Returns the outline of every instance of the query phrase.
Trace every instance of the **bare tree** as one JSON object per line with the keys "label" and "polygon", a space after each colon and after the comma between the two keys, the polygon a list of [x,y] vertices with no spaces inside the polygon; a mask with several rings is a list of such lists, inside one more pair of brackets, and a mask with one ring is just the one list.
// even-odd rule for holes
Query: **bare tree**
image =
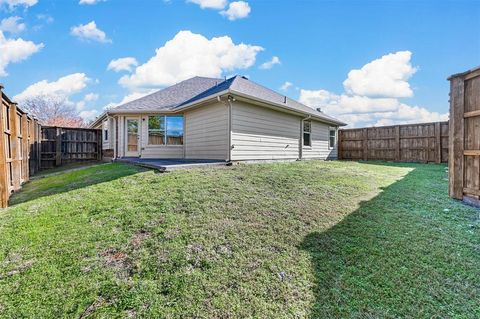
{"label": "bare tree", "polygon": [[87,126],[73,105],[68,104],[65,98],[49,95],[41,95],[33,97],[27,99],[21,103],[21,107],[30,114],[39,120],[41,124],[49,126],[79,127]]}

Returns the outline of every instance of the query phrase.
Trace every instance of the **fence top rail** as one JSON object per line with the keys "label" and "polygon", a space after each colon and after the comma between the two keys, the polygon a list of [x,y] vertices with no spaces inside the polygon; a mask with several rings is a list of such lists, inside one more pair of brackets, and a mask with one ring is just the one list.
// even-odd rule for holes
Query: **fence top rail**
{"label": "fence top rail", "polygon": [[74,127],[69,127],[51,126],[46,126],[42,125],[42,129],[56,129],[58,128],[68,130],[75,130],[92,131],[101,131],[101,129],[86,128]]}
{"label": "fence top rail", "polygon": [[380,129],[387,128],[404,127],[413,126],[428,125],[432,125],[438,123],[443,124],[447,124],[450,122],[446,121],[442,121],[438,122],[429,122],[421,123],[401,124],[397,125],[379,126],[366,127],[358,128],[353,128],[339,129],[339,131],[350,131],[368,129]]}
{"label": "fence top rail", "polygon": [[480,76],[480,66],[478,66],[476,67],[464,72],[454,74],[448,77],[447,80],[451,81],[453,78],[469,76],[471,73],[472,75],[472,77]]}

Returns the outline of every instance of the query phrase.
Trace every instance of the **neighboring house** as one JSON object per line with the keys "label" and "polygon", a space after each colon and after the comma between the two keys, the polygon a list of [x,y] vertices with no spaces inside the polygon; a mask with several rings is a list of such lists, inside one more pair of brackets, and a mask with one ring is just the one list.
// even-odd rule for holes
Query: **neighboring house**
{"label": "neighboring house", "polygon": [[313,109],[253,82],[242,76],[236,76],[226,80],[213,78],[195,77],[136,100],[116,107],[105,112],[91,124],[91,127],[103,129],[103,147],[105,156],[115,158],[131,157],[152,158],[163,158],[210,159],[230,161],[292,159],[335,159],[337,155],[337,128],[346,124],[317,110]]}

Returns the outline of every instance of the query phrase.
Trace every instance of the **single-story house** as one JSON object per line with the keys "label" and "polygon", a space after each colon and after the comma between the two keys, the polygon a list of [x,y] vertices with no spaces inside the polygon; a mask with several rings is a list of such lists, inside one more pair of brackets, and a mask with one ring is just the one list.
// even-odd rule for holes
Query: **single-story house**
{"label": "single-story house", "polygon": [[230,161],[256,160],[335,159],[337,155],[337,128],[346,124],[334,118],[260,85],[242,76],[235,76],[228,79],[194,77],[146,96],[108,110],[100,116],[92,123],[90,127],[103,129],[103,150],[106,157],[118,158],[133,157],[167,159],[206,159]]}

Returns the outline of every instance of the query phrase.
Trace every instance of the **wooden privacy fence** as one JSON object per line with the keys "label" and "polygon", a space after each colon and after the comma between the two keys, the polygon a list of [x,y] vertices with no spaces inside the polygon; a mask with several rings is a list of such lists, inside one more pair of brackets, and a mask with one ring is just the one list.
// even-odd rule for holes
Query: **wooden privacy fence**
{"label": "wooden privacy fence", "polygon": [[449,150],[450,154],[449,161],[449,193],[451,197],[463,200],[480,207],[480,67],[475,69],[449,77],[450,83],[450,141]]}
{"label": "wooden privacy fence", "polygon": [[[2,92],[1,93],[0,130],[3,133],[0,139],[0,207],[6,207],[11,193],[19,190],[24,182],[28,181],[30,176],[34,174],[39,168],[39,154],[40,126],[36,120],[23,111]],[[4,88],[0,85],[0,92]]]}
{"label": "wooden privacy fence", "polygon": [[41,128],[41,163],[40,167],[43,169],[57,167],[66,164],[78,162],[97,161],[101,160],[102,148],[102,131],[97,129],[72,128],[60,127],[54,127],[46,126]]}
{"label": "wooden privacy fence", "polygon": [[348,129],[339,130],[338,143],[338,158],[344,160],[379,160],[413,162],[431,162],[440,163],[448,161],[448,122],[437,122],[431,123],[411,124],[379,127]]}

